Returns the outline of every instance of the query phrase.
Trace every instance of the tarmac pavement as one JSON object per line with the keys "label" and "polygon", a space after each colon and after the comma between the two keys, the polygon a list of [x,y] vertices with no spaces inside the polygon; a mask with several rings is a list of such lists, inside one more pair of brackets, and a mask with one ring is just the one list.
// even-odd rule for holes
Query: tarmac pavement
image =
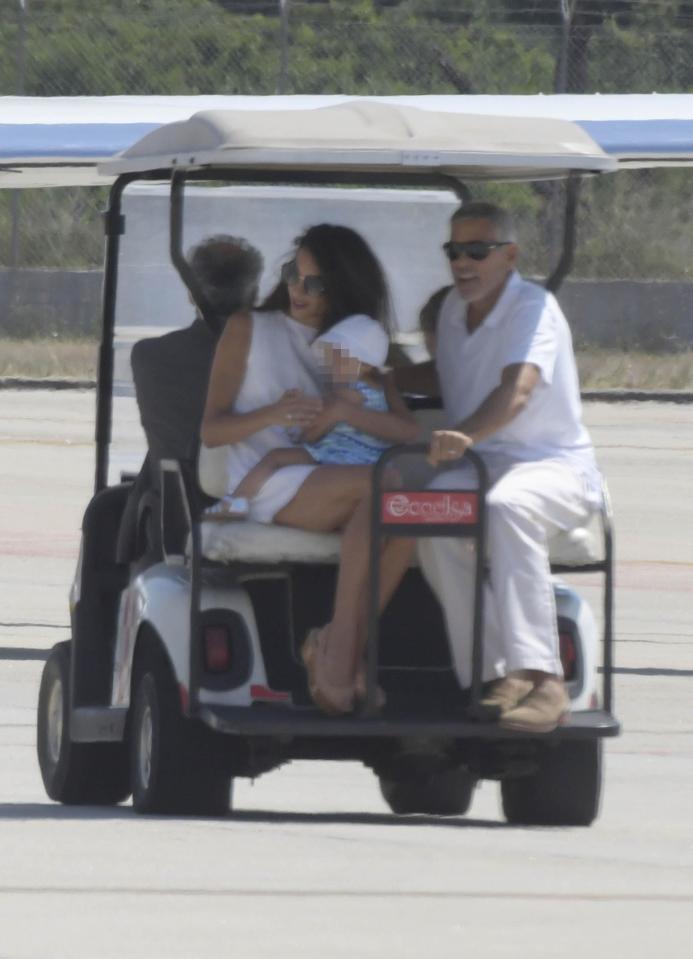
{"label": "tarmac pavement", "polygon": [[[622,737],[606,743],[606,778],[601,816],[591,829],[527,829],[504,824],[496,784],[482,784],[467,817],[449,820],[390,816],[371,772],[355,764],[293,763],[252,783],[237,782],[233,815],[222,821],[140,818],[127,805],[110,809],[63,807],[50,802],[43,791],[35,755],[35,711],[39,677],[47,648],[68,636],[67,595],[77,555],[80,522],[93,480],[93,392],[6,391],[0,392],[0,959],[71,959],[251,957],[430,957],[639,959],[654,954],[673,959],[690,955],[693,932],[693,507],[693,405],[588,403],[585,412],[614,501],[617,561],[615,709],[625,728]],[[597,580],[587,575],[573,580],[599,613]]]}

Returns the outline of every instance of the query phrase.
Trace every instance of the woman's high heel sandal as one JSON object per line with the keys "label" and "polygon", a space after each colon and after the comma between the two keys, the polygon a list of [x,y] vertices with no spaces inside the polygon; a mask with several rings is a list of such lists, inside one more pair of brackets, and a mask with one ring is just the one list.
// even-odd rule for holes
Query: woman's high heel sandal
{"label": "woman's high heel sandal", "polygon": [[328,680],[324,673],[327,643],[326,629],[322,628],[310,631],[301,649],[301,655],[307,670],[309,690],[311,697],[318,708],[329,715],[342,715],[352,712],[354,708],[354,684],[336,685]]}
{"label": "woman's high heel sandal", "polygon": [[[309,677],[309,688],[314,687],[313,668],[316,653],[322,629],[314,628],[309,631],[300,651],[301,657]],[[356,706],[362,706],[366,700],[366,691],[367,685],[365,664],[361,664],[358,669],[355,678],[353,698]],[[376,690],[375,706],[379,711],[385,707],[387,700],[386,694],[381,687],[377,685]]]}
{"label": "woman's high heel sandal", "polygon": [[310,629],[300,649],[300,654],[301,658],[310,680],[311,676],[317,648],[322,629],[321,627]]}

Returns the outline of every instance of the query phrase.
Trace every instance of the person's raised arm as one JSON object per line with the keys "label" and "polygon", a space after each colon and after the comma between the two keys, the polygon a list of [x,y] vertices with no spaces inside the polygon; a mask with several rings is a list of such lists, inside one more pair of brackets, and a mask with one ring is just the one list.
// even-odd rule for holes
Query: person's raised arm
{"label": "person's raised arm", "polygon": [[539,381],[541,375],[538,367],[531,363],[516,363],[503,368],[500,384],[488,394],[477,410],[450,430],[436,431],[432,434],[429,460],[435,465],[440,462],[456,459],[475,443],[485,439],[497,432],[510,422],[525,408],[533,390]]}
{"label": "person's raised arm", "polygon": [[236,313],[228,320],[217,345],[211,371],[206,404],[201,426],[201,439],[204,445],[212,447],[237,443],[266,428],[275,425],[304,427],[312,422],[321,405],[319,400],[307,396],[298,390],[289,390],[276,402],[247,413],[239,414],[231,411],[244,379],[252,332],[252,319],[248,313]]}

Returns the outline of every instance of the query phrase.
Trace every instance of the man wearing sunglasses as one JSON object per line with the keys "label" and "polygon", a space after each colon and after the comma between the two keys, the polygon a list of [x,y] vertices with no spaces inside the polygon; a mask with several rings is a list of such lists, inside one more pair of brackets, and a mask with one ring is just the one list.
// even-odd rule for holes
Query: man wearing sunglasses
{"label": "man wearing sunglasses", "polygon": [[[473,203],[458,209],[452,217],[450,240],[443,245],[455,283],[442,304],[437,326],[435,359],[428,368],[404,370],[398,378],[399,388],[430,392],[436,375],[450,429],[433,432],[428,459],[435,465],[456,461],[473,445],[488,467],[491,488],[487,498],[490,582],[485,592],[484,680],[488,683],[485,703],[505,728],[546,733],[558,725],[570,705],[562,677],[553,589],[550,574],[547,539],[555,531],[581,526],[599,500],[600,483],[591,442],[582,422],[578,380],[568,325],[553,295],[517,274],[518,245],[511,217],[504,210],[487,203]],[[471,615],[473,562],[464,540],[443,538],[420,541],[421,566],[443,606],[457,675],[463,687],[471,683]],[[468,485],[470,474],[464,464],[438,477],[437,486]]]}

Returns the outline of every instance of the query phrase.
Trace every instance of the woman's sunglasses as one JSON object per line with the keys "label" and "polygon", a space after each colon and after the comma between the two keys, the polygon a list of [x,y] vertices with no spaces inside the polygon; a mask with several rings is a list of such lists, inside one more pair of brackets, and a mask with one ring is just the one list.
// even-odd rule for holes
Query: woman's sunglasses
{"label": "woman's sunglasses", "polygon": [[326,288],[323,278],[318,275],[309,275],[301,277],[295,261],[291,261],[282,266],[281,273],[281,280],[288,285],[301,287],[304,294],[309,295],[324,295],[326,292]]}
{"label": "woman's sunglasses", "polygon": [[475,261],[482,261],[486,259],[494,249],[508,245],[510,245],[510,241],[498,241],[494,242],[480,241],[458,242],[454,241],[450,241],[443,244],[443,249],[451,262],[457,260],[463,255]]}

